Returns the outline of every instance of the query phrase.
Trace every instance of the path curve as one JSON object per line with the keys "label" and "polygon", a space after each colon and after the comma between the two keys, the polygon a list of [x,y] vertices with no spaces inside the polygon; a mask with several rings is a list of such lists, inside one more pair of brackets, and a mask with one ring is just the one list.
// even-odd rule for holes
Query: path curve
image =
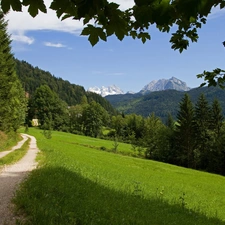
{"label": "path curve", "polygon": [[37,164],[35,160],[37,154],[39,150],[37,147],[35,137],[26,134],[22,134],[22,136],[28,138],[28,137],[31,139],[30,144],[28,151],[24,157],[16,163],[7,167],[6,165],[2,171],[0,171],[0,225],[15,225],[16,221],[16,219],[13,214],[11,199],[13,198],[14,193],[17,188],[19,183],[25,178],[29,171],[30,171],[36,168]]}
{"label": "path curve", "polygon": [[22,146],[28,138],[29,137],[24,134],[21,134],[22,138],[23,136],[23,140],[19,141],[21,142],[18,142],[16,146],[15,146],[10,150],[5,151],[1,152],[0,153],[0,158],[4,157],[5,156],[11,152],[16,150],[17,149],[21,148]]}

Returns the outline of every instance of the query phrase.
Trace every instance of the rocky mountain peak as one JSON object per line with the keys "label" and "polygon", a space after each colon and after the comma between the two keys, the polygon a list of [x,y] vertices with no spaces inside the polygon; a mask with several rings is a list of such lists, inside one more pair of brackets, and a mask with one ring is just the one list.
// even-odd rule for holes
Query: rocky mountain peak
{"label": "rocky mountain peak", "polygon": [[99,94],[103,97],[108,96],[106,95],[111,95],[124,94],[124,93],[120,88],[115,85],[111,85],[107,87],[103,86],[101,88],[97,87],[90,87],[88,90],[88,91],[93,92]]}
{"label": "rocky mountain peak", "polygon": [[187,91],[191,89],[188,87],[187,87],[186,83],[174,77],[173,77],[169,79],[164,79],[154,80],[149,83],[150,84],[145,85],[143,89],[140,92],[143,94],[150,92],[166,90],[172,89],[180,91]]}

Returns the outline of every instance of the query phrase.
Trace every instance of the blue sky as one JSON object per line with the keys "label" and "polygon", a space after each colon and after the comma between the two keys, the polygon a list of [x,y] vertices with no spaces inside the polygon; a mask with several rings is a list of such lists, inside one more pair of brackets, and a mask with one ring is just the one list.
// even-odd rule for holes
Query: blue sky
{"label": "blue sky", "polygon": [[[216,68],[225,68],[224,62],[225,56],[225,48],[221,45],[225,38],[225,32],[223,20],[225,19],[225,11],[215,9],[205,25],[199,31],[199,41],[196,43],[191,43],[189,48],[181,54],[177,51],[172,50],[169,41],[170,35],[165,33],[161,33],[153,27],[150,29],[151,41],[147,41],[144,45],[140,40],[134,40],[128,36],[121,42],[114,37],[110,37],[107,42],[100,41],[96,46],[92,47],[87,38],[79,35],[83,25],[79,22],[70,20],[59,21],[52,10],[47,14],[40,14],[34,19],[27,14],[25,9],[24,13],[15,12],[11,12],[7,15],[8,25],[8,31],[12,39],[12,51],[16,58],[26,61],[31,64],[49,72],[55,76],[60,77],[71,82],[82,86],[86,89],[95,86],[108,86],[114,84],[121,88],[124,91],[131,91],[138,92],[147,84],[153,80],[175,77],[186,82],[189,87],[196,87],[201,84],[202,80],[196,78],[196,74],[202,73],[205,70],[212,70]],[[121,1],[123,8],[132,5],[132,1]],[[45,0],[48,5],[50,0]]]}

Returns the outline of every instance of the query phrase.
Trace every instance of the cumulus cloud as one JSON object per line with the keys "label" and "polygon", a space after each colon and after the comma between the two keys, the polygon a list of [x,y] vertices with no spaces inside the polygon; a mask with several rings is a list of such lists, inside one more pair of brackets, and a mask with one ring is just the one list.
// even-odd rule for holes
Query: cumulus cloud
{"label": "cumulus cloud", "polygon": [[[62,21],[61,20],[57,18],[55,11],[49,9],[50,3],[51,5],[52,0],[44,0],[45,3],[47,7],[47,14],[40,12],[39,13],[35,18],[32,18],[27,11],[27,7],[23,7],[23,12],[16,12],[12,11],[7,14],[6,18],[8,21],[8,30],[11,34],[19,31],[22,32],[38,30],[50,30],[67,32],[71,33],[80,34],[81,31],[83,27],[83,25],[82,21],[73,20],[70,18],[66,19]],[[133,6],[134,2],[133,0],[115,0],[114,2],[118,3],[119,4],[121,9],[126,9]]]}
{"label": "cumulus cloud", "polygon": [[34,38],[26,36],[27,35],[21,34],[12,34],[11,36],[11,40],[18,42],[21,42],[29,45],[33,44],[34,40]]}
{"label": "cumulus cloud", "polygon": [[44,45],[49,47],[53,47],[60,48],[66,47],[67,46],[60,43],[44,42]]}
{"label": "cumulus cloud", "polygon": [[[27,11],[27,7],[23,7],[23,12],[16,12],[12,11],[7,14],[6,18],[8,21],[8,29],[9,33],[22,32],[38,30],[50,30],[61,31],[65,32],[76,33],[80,31],[82,29],[83,25],[81,21],[76,21],[69,18],[63,21],[57,18],[55,11],[48,9],[48,10],[47,14],[40,12],[39,13],[35,18],[32,18]],[[45,0],[45,3],[48,8],[52,0]]]}

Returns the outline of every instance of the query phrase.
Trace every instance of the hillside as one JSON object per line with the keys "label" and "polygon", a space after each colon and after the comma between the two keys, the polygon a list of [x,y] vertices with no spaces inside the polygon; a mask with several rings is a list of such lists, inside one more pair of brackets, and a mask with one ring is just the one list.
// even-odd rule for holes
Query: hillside
{"label": "hillside", "polygon": [[[19,209],[22,209],[28,220],[29,224],[75,224],[122,225],[135,224],[139,225],[154,224],[165,224],[188,225],[193,224],[204,225],[225,224],[224,220],[225,200],[225,190],[222,188],[225,184],[225,177],[149,160],[144,160],[110,153],[100,150],[101,146],[109,147],[113,145],[113,141],[109,141],[54,131],[52,139],[44,139],[42,135],[38,129],[31,128],[28,133],[35,136],[39,147],[42,152],[41,157],[42,166],[33,172],[26,180],[21,189],[17,192],[15,201]],[[131,145],[119,143],[119,149],[130,151]]]}
{"label": "hillside", "polygon": [[156,116],[160,117],[164,121],[166,120],[168,113],[171,113],[174,118],[176,117],[177,111],[179,107],[179,103],[183,97],[185,92],[189,94],[192,102],[196,103],[197,100],[201,93],[204,93],[210,105],[214,99],[217,98],[221,105],[224,116],[225,114],[225,90],[221,89],[217,87],[204,87],[202,88],[196,88],[189,90],[191,91],[182,92],[174,90],[169,90],[153,92],[145,95],[137,94],[114,95],[104,97],[119,111],[128,114],[134,113],[146,117],[150,114],[154,112]]}
{"label": "hillside", "polygon": [[115,110],[108,101],[101,96],[91,92],[86,92],[84,88],[80,85],[72,84],[68,81],[61,78],[58,78],[51,74],[50,72],[42,70],[37,67],[34,67],[30,64],[25,61],[21,61],[15,58],[16,66],[16,71],[19,78],[26,92],[31,96],[38,87],[45,84],[49,86],[51,90],[58,94],[58,96],[70,106],[73,105],[80,104],[83,96],[87,97],[88,102],[91,102],[93,100],[97,102],[111,114],[115,114]]}

